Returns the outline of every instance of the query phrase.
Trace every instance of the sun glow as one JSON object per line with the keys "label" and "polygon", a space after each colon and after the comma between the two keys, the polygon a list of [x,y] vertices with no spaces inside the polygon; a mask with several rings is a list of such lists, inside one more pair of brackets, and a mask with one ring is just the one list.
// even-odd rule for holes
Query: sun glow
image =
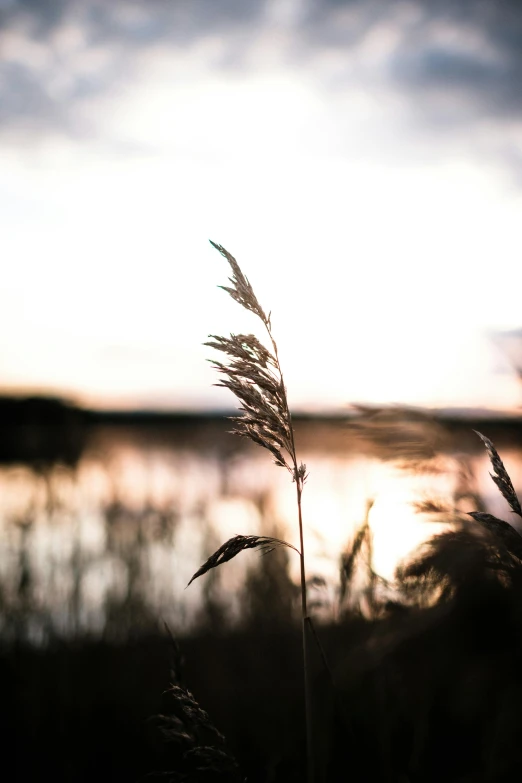
{"label": "sun glow", "polygon": [[[372,568],[379,575],[392,582],[397,566],[425,541],[446,529],[451,522],[450,515],[418,512],[415,504],[428,498],[442,499],[450,505],[455,483],[455,465],[450,458],[436,473],[407,471],[394,465],[359,454],[342,458],[322,458],[312,453],[306,461],[311,474],[303,495],[303,515],[305,527],[305,548],[308,576],[322,576],[330,586],[338,585],[341,553],[350,551],[356,532],[364,522],[367,514],[372,536]],[[294,493],[288,485],[287,476],[281,471],[271,479],[279,479],[274,486],[274,518],[282,520],[287,540],[299,547]],[[299,578],[299,563],[291,557],[290,562],[292,576],[297,582]],[[269,464],[265,470],[273,470]]]}
{"label": "sun glow", "polygon": [[373,566],[376,573],[388,580],[393,580],[394,573],[400,562],[405,560],[426,540],[448,528],[448,522],[430,520],[416,511],[413,504],[415,495],[398,481],[394,487],[390,487],[377,496],[369,515],[369,521],[373,537]]}

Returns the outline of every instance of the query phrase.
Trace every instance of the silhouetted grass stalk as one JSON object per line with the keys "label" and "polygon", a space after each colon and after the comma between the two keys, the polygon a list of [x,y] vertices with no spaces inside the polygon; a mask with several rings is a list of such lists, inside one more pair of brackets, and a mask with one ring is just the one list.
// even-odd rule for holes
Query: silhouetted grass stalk
{"label": "silhouetted grass stalk", "polygon": [[[265,325],[272,344],[277,365],[281,380],[281,391],[285,414],[289,424],[291,450],[289,451],[292,461],[292,473],[296,486],[300,548],[299,556],[300,560],[301,615],[302,621],[303,664],[304,672],[305,708],[307,751],[307,774],[309,782],[314,780],[314,764],[312,724],[311,677],[310,666],[308,656],[307,627],[311,623],[311,619],[308,615],[307,604],[306,575],[304,540],[302,508],[302,496],[306,475],[306,466],[302,464],[298,467],[293,428],[291,424],[291,414],[289,408],[283,376],[279,360],[277,346],[272,334],[270,320],[269,318]],[[317,639],[321,653],[322,650]]]}
{"label": "silhouetted grass stalk", "polygon": [[307,776],[310,783],[314,780],[314,755],[313,750],[311,684],[307,626],[311,623],[307,608],[305,556],[302,511],[302,494],[307,475],[304,463],[298,464],[293,430],[285,385],[276,343],[272,333],[270,312],[267,316],[258,301],[252,287],[234,258],[220,245],[210,242],[230,263],[233,275],[228,279],[232,286],[220,286],[236,301],[263,321],[273,351],[268,350],[254,335],[230,335],[229,339],[210,334],[211,340],[205,344],[225,353],[231,359],[227,365],[211,359],[216,369],[226,378],[216,385],[229,388],[240,401],[241,416],[232,418],[235,424],[233,432],[249,439],[270,451],[276,464],[287,469],[296,485],[300,550],[279,539],[265,537],[237,535],[224,543],[195,573],[191,581],[224,562],[228,561],[245,549],[260,548],[269,551],[277,546],[287,546],[298,552],[300,559],[301,602],[307,759]]}

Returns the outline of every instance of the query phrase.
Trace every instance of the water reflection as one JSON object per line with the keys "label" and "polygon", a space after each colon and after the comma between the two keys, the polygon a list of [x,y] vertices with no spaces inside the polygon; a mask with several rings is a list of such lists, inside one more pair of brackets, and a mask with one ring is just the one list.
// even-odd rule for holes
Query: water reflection
{"label": "water reflection", "polygon": [[[280,535],[297,545],[294,490],[286,472],[275,467],[265,453],[210,427],[170,440],[163,430],[140,427],[94,427],[76,464],[5,464],[0,469],[0,615],[2,638],[41,641],[90,633],[115,638],[155,628],[160,618],[182,632],[202,622],[231,623],[262,615],[262,592],[270,588],[283,597],[273,614],[291,612],[288,602],[298,578],[298,560],[282,551],[261,559],[255,552],[247,552],[233,562],[184,589],[198,565],[228,537],[238,533]],[[300,452],[311,473],[303,499],[312,606],[326,617],[339,612],[339,568],[341,553],[350,549],[365,518],[370,532],[363,555],[372,567],[361,572],[350,597],[369,612],[376,586],[363,581],[371,572],[387,590],[397,561],[421,541],[444,527],[444,509],[471,510],[484,509],[511,519],[489,477],[487,456],[468,426],[456,433],[432,424],[423,434],[431,450],[428,454],[409,447],[421,441],[416,429],[400,430],[405,446],[398,449],[381,423],[374,421],[369,429],[299,425]],[[503,433],[493,433],[516,487],[522,484],[522,448],[513,446]]]}

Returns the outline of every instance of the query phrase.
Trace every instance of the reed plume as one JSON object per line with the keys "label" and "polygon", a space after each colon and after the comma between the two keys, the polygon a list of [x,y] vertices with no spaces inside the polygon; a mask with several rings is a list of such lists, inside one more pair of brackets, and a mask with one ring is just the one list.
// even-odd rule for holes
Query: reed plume
{"label": "reed plume", "polygon": [[[522,562],[522,537],[512,525],[505,521],[485,512],[468,512],[470,516],[482,526],[500,540],[509,553]],[[485,446],[494,471],[489,474],[513,512],[522,517],[522,509],[509,475],[492,441],[481,433],[475,430],[476,434],[480,437]]]}
{"label": "reed plume", "polygon": [[235,759],[226,746],[225,739],[187,688],[179,684],[172,684],[164,695],[167,711],[156,716],[152,722],[171,750],[170,754],[176,769],[171,771],[148,776],[150,780],[161,779],[172,783],[209,780],[213,783],[241,783],[244,779]]}
{"label": "reed plume", "polygon": [[306,466],[302,463],[298,465],[291,418],[277,346],[272,333],[270,313],[266,315],[257,298],[249,281],[243,274],[234,257],[220,245],[210,242],[226,258],[232,268],[232,276],[228,279],[232,286],[220,286],[236,301],[259,318],[267,330],[272,350],[267,349],[254,335],[231,334],[229,338],[212,335],[206,345],[223,352],[231,358],[227,365],[215,360],[210,361],[226,379],[215,385],[229,388],[241,403],[239,410],[244,414],[239,417],[231,417],[235,424],[232,432],[248,438],[271,452],[277,465],[286,468],[291,474],[300,494],[306,479]]}
{"label": "reed plume", "polygon": [[475,430],[476,434],[480,437],[484,444],[488,453],[494,472],[490,475],[513,512],[522,518],[522,508],[519,501],[508,473],[502,461],[491,440],[479,432]]}
{"label": "reed plume", "polygon": [[187,586],[188,586],[197,578],[203,575],[212,569],[232,559],[242,551],[249,549],[258,548],[263,554],[267,554],[279,546],[285,546],[293,549],[299,553],[297,549],[283,540],[271,537],[250,535],[251,536],[236,535],[219,547],[196,572],[192,577]]}

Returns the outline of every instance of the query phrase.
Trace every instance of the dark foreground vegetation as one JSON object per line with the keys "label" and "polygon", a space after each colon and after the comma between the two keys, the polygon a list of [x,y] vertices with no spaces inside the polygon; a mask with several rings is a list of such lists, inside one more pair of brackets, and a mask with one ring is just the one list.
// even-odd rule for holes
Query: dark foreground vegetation
{"label": "dark foreground vegetation", "polygon": [[[221,633],[218,627],[178,641],[184,663],[180,673],[179,659],[167,634],[136,639],[120,645],[86,640],[40,649],[26,647],[4,650],[1,661],[3,763],[16,772],[15,780],[29,780],[43,777],[57,781],[138,780],[148,772],[173,772],[163,780],[202,780],[303,781],[302,677],[298,623],[285,628],[266,617],[263,624]],[[356,616],[318,631],[335,680],[335,687],[316,661],[315,716],[323,780],[498,781],[516,779],[522,764],[520,736],[522,693],[522,576],[517,570],[505,585],[494,564],[491,573],[482,561],[484,553],[471,534],[432,550],[442,569],[453,570],[453,593],[430,608],[389,607],[384,617],[370,621]],[[188,753],[199,745],[217,746],[195,709],[184,711],[180,692],[162,694],[170,684],[182,681],[226,738],[226,747],[238,762],[242,776],[221,774],[222,765],[213,763],[205,774],[199,758]]]}

